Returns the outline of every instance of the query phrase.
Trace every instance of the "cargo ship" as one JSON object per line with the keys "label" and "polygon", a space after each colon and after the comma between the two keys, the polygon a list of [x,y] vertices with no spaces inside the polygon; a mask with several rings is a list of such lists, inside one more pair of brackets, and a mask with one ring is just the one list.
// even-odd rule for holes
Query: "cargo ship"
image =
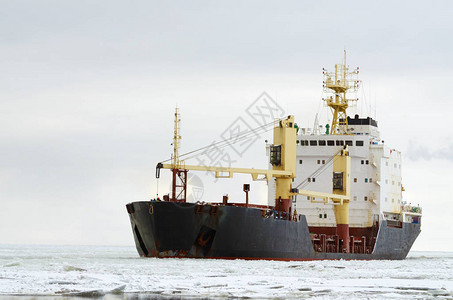
{"label": "cargo ship", "polygon": [[[174,124],[173,151],[171,159],[157,164],[156,177],[160,176],[161,169],[169,169],[172,173],[172,191],[159,200],[133,202],[126,205],[137,250],[140,256],[165,258],[170,257],[235,259],[302,260],[331,259],[357,259],[362,260],[379,259],[400,260],[406,257],[421,230],[422,207],[407,204],[402,198],[401,153],[387,146],[380,138],[376,120],[369,117],[363,118],[356,115],[352,118],[347,115],[347,109],[356,99],[349,99],[350,92],[357,92],[361,82],[358,78],[358,68],[351,71],[347,66],[345,53],[344,62],[335,65],[335,72],[324,71],[323,89],[327,96],[323,101],[332,110],[332,122],[321,127],[316,123],[313,128],[299,128],[291,115],[273,122],[273,142],[266,147],[269,160],[269,169],[230,168],[211,166],[188,165],[179,156],[180,138],[180,114],[176,108]],[[186,201],[187,187],[187,175],[189,171],[207,171],[215,173],[217,178],[230,178],[237,173],[250,174],[253,180],[265,180],[268,184],[268,194],[267,205],[250,204],[246,196],[246,203],[234,203],[225,195],[220,203],[190,203]],[[247,196],[250,186],[245,183],[243,189]]]}

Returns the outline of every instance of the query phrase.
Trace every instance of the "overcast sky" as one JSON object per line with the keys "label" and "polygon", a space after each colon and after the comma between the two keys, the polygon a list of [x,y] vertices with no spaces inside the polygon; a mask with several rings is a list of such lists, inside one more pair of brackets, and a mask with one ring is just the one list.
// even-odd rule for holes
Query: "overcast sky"
{"label": "overcast sky", "polygon": [[[240,116],[246,120],[245,109],[265,91],[302,126],[312,126],[316,113],[320,113],[321,123],[329,122],[328,115],[321,105],[322,68],[333,69],[334,64],[341,61],[344,49],[348,50],[348,64],[352,67],[360,66],[363,88],[357,108],[349,113],[376,116],[385,143],[403,152],[403,180],[405,201],[422,204],[424,211],[422,233],[414,246],[414,250],[452,250],[453,244],[450,231],[453,202],[450,186],[452,180],[453,148],[451,86],[453,82],[453,3],[448,1],[96,1],[0,1],[0,243],[134,245],[125,203],[149,199],[157,194],[154,165],[170,156],[174,107],[179,105],[182,115],[182,153],[220,139],[221,133]],[[219,200],[223,192],[243,199],[240,185],[247,177],[212,187],[212,178],[198,173],[204,185],[203,201]],[[263,135],[235,165],[243,167],[266,167],[264,141],[269,136]],[[266,186],[253,183],[251,197],[256,202],[266,202],[261,196]],[[163,194],[170,184],[165,177],[159,181],[159,193]]]}

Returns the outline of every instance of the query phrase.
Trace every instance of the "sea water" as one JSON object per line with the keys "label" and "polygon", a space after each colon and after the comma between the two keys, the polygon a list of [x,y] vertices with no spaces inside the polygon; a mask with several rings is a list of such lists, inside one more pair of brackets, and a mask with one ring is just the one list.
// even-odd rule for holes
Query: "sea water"
{"label": "sea water", "polygon": [[0,299],[78,299],[86,298],[109,299],[199,299],[251,298],[262,299],[268,298],[357,299],[453,299],[453,252],[411,252],[406,260],[398,261],[299,261],[224,260],[140,258],[134,247],[55,246],[28,246],[0,245]]}

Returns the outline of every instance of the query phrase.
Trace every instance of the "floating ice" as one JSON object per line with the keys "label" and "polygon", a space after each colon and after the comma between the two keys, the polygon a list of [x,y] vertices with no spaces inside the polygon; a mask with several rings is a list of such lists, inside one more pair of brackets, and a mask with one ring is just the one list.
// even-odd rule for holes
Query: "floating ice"
{"label": "floating ice", "polygon": [[401,261],[321,261],[295,262],[230,260],[172,259],[140,258],[133,247],[110,247],[0,246],[0,296],[13,295],[42,295],[73,297],[99,297],[106,300],[131,299],[203,298],[305,298],[342,299],[357,299],[365,297],[369,299],[387,299],[402,298],[425,299],[452,299],[453,283],[453,253],[411,253],[408,259]]}

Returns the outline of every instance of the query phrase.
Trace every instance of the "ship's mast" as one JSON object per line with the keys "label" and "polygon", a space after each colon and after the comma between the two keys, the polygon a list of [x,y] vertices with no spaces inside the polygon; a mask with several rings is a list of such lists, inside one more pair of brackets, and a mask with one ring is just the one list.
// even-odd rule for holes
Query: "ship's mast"
{"label": "ship's mast", "polygon": [[175,112],[174,129],[173,144],[172,167],[171,169],[173,177],[172,180],[172,196],[170,200],[173,202],[186,202],[187,182],[187,170],[183,166],[179,158],[179,150],[181,137],[180,132],[180,116],[179,109],[176,107]]}
{"label": "ship's mast", "polygon": [[335,64],[335,72],[329,72],[323,68],[323,87],[325,93],[334,94],[323,99],[331,109],[333,114],[332,125],[331,123],[330,134],[341,135],[349,134],[348,127],[347,115],[346,111],[349,106],[349,102],[357,101],[358,99],[347,99],[347,93],[352,92],[357,92],[361,81],[358,78],[359,69],[357,68],[353,71],[350,72],[346,64],[346,51],[344,51],[344,60],[342,64]]}
{"label": "ship's mast", "polygon": [[173,153],[172,158],[174,169],[179,168],[180,163],[179,158],[179,151],[181,135],[180,134],[180,123],[181,119],[180,118],[179,110],[176,106],[175,111],[174,127],[173,148]]}

